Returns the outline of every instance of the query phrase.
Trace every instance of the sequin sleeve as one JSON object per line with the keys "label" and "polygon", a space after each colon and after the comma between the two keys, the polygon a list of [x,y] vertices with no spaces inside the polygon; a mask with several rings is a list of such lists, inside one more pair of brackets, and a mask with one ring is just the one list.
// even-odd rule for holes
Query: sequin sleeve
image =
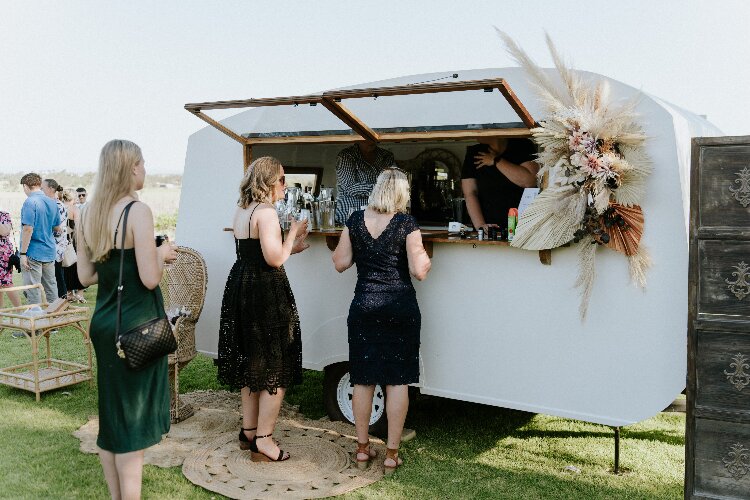
{"label": "sequin sleeve", "polygon": [[419,225],[415,217],[409,214],[405,214],[403,222],[402,221],[403,226],[404,234],[408,235],[415,231],[420,229]]}

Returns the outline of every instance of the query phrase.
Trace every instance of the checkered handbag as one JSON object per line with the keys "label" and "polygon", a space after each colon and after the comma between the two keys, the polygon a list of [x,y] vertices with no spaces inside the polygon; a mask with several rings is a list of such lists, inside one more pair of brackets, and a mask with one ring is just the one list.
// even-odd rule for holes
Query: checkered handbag
{"label": "checkered handbag", "polygon": [[[123,287],[122,280],[124,261],[124,247],[128,214],[131,207],[136,201],[132,201],[126,206],[120,218],[124,217],[122,231],[120,259],[120,267],[117,294],[117,313],[115,337],[118,356],[124,359],[129,368],[136,371],[145,368],[158,359],[177,350],[177,345],[172,326],[166,317],[158,317],[141,324],[125,332],[120,333],[121,323],[121,303]],[[158,315],[160,305],[156,293],[153,293]],[[117,237],[117,231],[115,231],[115,242]]]}

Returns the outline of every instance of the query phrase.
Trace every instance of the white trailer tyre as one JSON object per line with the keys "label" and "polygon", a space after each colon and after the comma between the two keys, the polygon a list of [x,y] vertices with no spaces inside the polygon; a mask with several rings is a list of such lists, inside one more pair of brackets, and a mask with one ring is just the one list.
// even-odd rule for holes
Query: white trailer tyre
{"label": "white trailer tyre", "polygon": [[[344,362],[325,367],[324,386],[324,399],[326,412],[331,420],[345,421],[354,424],[354,418],[352,405],[353,385],[350,381],[349,362]],[[384,438],[387,434],[387,419],[385,409],[385,392],[380,385],[376,385],[373,399],[369,434]]]}

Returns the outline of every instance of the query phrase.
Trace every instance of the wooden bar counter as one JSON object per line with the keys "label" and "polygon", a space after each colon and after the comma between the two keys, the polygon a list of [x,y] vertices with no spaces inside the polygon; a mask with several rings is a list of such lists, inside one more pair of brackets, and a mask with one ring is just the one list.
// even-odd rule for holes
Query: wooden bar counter
{"label": "wooden bar counter", "polygon": [[[471,245],[475,248],[478,246],[498,246],[507,247],[511,244],[506,240],[476,240],[476,233],[469,233],[466,238],[462,238],[458,235],[452,234],[445,230],[422,229],[422,238],[425,249],[429,257],[433,258],[434,243],[451,244]],[[324,236],[328,247],[332,252],[336,247],[342,231],[342,227],[331,230],[316,230],[310,231],[309,236]],[[541,263],[547,265],[551,265],[551,250],[540,250],[539,257]]]}
{"label": "wooden bar counter", "polygon": [[[469,233],[466,238],[462,239],[459,235],[451,234],[446,230],[422,229],[422,236],[424,247],[429,257],[433,258],[434,243],[449,244],[471,245],[475,248],[478,246],[492,246],[507,247],[511,244],[506,240],[477,240],[475,232]],[[336,229],[328,230],[321,230],[317,229],[309,232],[308,237],[325,237],[327,247],[332,251],[336,249],[343,227],[337,227]],[[539,256],[540,262],[545,265],[551,265],[551,250],[539,250]],[[232,228],[224,228],[224,232],[232,232]]]}

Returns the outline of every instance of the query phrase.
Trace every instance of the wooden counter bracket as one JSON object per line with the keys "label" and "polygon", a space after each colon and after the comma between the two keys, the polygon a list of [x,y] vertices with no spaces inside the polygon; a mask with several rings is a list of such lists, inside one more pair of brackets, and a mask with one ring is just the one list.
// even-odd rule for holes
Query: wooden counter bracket
{"label": "wooden counter bracket", "polygon": [[331,235],[325,237],[327,247],[328,247],[330,251],[334,251],[336,248],[338,244],[340,237],[339,235]]}
{"label": "wooden counter bracket", "polygon": [[547,249],[545,250],[539,250],[539,258],[540,262],[544,265],[551,265],[551,249]]}

